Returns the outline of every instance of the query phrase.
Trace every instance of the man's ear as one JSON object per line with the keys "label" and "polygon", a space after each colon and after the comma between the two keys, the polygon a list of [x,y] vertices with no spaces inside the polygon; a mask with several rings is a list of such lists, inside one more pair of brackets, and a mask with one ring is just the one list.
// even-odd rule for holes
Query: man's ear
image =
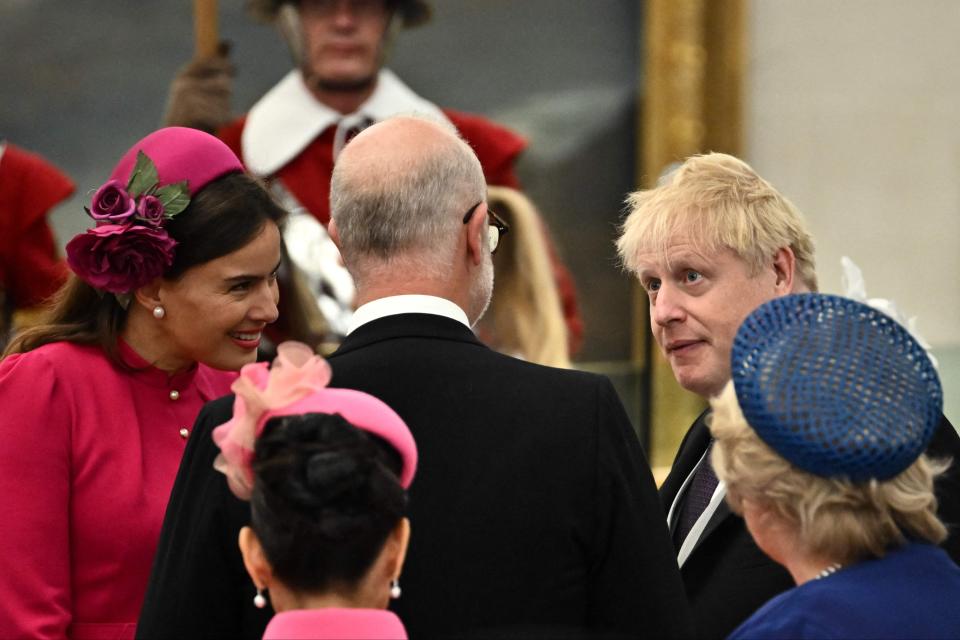
{"label": "man's ear", "polygon": [[328,222],[327,228],[327,232],[337,249],[342,251],[339,235],[338,229],[336,225],[335,220],[331,217]]}
{"label": "man's ear", "polygon": [[267,560],[261,544],[253,530],[248,526],[244,526],[239,533],[238,542],[244,565],[254,584],[259,589],[268,588],[272,580],[272,568]]}
{"label": "man's ear", "polygon": [[477,207],[467,225],[467,249],[468,257],[475,266],[479,266],[489,251],[487,244],[486,226],[488,225],[488,204],[482,201]]}
{"label": "man's ear", "polygon": [[158,277],[146,285],[139,288],[134,291],[134,298],[136,303],[151,311],[158,306],[162,306],[161,292],[162,284],[162,280]]}
{"label": "man's ear", "polygon": [[773,267],[776,278],[775,285],[778,296],[787,295],[794,292],[794,286],[796,282],[796,259],[793,250],[789,247],[783,247],[778,250],[774,256],[773,261]]}

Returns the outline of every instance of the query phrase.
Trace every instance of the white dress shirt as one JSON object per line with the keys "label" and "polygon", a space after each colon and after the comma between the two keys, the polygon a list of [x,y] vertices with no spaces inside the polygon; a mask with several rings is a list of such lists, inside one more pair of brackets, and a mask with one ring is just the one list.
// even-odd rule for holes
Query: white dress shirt
{"label": "white dress shirt", "polygon": [[466,328],[471,329],[468,317],[462,308],[448,299],[429,295],[406,294],[381,298],[362,305],[355,311],[347,331],[348,335],[361,326],[374,320],[389,316],[410,313],[420,313],[436,315],[446,317],[462,323]]}

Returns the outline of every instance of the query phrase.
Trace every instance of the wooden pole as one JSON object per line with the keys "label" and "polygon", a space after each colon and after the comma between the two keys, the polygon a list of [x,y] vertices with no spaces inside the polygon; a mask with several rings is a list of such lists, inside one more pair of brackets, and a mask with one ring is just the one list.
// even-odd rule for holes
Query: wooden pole
{"label": "wooden pole", "polygon": [[195,54],[197,58],[213,57],[217,54],[220,40],[219,36],[218,21],[217,0],[194,0]]}
{"label": "wooden pole", "polygon": [[[743,85],[746,39],[746,0],[646,0],[646,32],[644,104],[641,129],[643,139],[637,182],[642,188],[654,187],[661,172],[673,162],[681,161],[692,154],[711,150],[735,154],[742,152]],[[676,381],[670,366],[656,349],[647,349],[646,341],[650,333],[647,295],[634,280],[634,362],[647,366],[651,377],[649,422],[651,431],[649,458],[654,469],[668,469],[686,430],[705,406],[701,398],[682,389]]]}

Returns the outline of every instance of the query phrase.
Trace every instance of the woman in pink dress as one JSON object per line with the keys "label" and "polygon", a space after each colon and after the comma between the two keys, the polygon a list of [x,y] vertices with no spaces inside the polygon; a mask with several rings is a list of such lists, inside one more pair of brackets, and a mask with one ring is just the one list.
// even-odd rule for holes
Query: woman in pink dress
{"label": "woman in pink dress", "polygon": [[239,543],[246,567],[258,591],[253,603],[263,608],[267,592],[276,614],[265,629],[264,639],[406,639],[406,630],[395,614],[385,610],[390,598],[400,597],[399,578],[411,529],[404,515],[408,489],[415,473],[418,450],[404,421],[378,398],[354,390],[325,388],[331,376],[326,362],[301,343],[284,343],[269,374],[264,363],[246,366],[233,386],[236,396],[233,419],[214,430],[214,439],[222,452],[214,465],[226,474],[231,488],[238,497],[251,500],[251,525],[240,530]]}
{"label": "woman in pink dress", "polygon": [[145,137],[124,155],[109,178],[94,194],[88,212],[96,225],[67,244],[67,258],[74,275],[53,299],[45,323],[13,338],[0,365],[0,514],[0,638],[132,638],[168,497],[191,427],[202,403],[227,393],[238,369],[255,360],[261,331],[277,317],[276,271],[281,255],[277,221],[284,211],[246,174],[234,154],[216,138],[192,129],[167,128]]}

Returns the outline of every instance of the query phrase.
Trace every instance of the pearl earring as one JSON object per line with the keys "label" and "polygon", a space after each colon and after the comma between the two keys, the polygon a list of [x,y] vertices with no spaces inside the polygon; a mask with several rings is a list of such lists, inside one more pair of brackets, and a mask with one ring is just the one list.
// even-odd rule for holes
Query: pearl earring
{"label": "pearl earring", "polygon": [[154,307],[152,312],[154,317],[158,319],[162,319],[165,315],[165,310],[162,306],[158,305]]}
{"label": "pearl earring", "polygon": [[400,585],[398,580],[392,580],[390,583],[390,597],[393,599],[399,599],[402,593]]}
{"label": "pearl earring", "polygon": [[253,599],[254,606],[259,609],[263,609],[266,605],[267,601],[262,592],[262,588],[257,588],[257,592]]}

